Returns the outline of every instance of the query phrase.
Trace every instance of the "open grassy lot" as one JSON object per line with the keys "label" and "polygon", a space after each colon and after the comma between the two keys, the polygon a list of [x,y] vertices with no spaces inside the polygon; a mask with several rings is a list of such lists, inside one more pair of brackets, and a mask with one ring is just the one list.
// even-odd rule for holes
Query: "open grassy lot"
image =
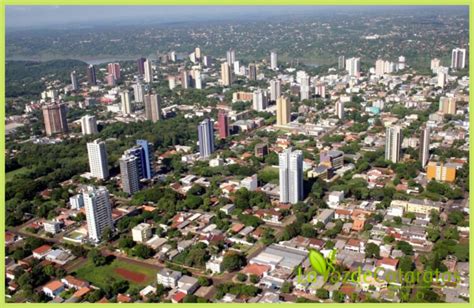
{"label": "open grassy lot", "polygon": [[5,179],[7,183],[11,181],[15,176],[16,175],[17,175],[28,172],[30,170],[26,167],[22,167],[22,168],[17,169],[6,173],[5,175]]}
{"label": "open grassy lot", "polygon": [[[130,285],[134,285],[145,286],[152,283],[156,280],[156,275],[157,271],[145,266],[142,266],[133,262],[128,262],[116,259],[108,265],[97,267],[89,260],[79,268],[75,270],[77,277],[84,279],[101,288],[110,284],[112,280],[125,280],[129,281]],[[135,277],[125,275],[128,273],[133,273]]]}

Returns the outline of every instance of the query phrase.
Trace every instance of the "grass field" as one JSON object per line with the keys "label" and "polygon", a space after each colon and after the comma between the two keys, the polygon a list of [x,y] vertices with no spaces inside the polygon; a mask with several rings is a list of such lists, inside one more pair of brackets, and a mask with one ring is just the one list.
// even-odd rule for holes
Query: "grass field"
{"label": "grass field", "polygon": [[101,288],[111,283],[112,279],[121,280],[127,280],[116,272],[117,269],[125,269],[129,271],[145,275],[146,279],[142,284],[138,284],[131,280],[128,280],[131,285],[145,286],[152,283],[156,280],[156,270],[150,270],[150,268],[141,266],[137,264],[115,259],[112,263],[104,266],[97,267],[89,260],[79,268],[75,270],[77,277],[88,281]]}
{"label": "grass field", "polygon": [[17,169],[6,173],[5,176],[5,181],[7,182],[11,181],[14,177],[16,175],[23,174],[21,173],[25,173],[30,170],[26,167],[22,167],[22,168]]}

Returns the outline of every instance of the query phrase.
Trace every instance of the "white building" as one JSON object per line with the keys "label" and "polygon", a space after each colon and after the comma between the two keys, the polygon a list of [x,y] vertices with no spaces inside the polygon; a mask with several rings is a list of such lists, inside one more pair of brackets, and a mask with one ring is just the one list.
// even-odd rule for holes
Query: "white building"
{"label": "white building", "polygon": [[112,208],[109,199],[109,194],[107,188],[102,186],[97,188],[89,185],[83,193],[85,208],[88,232],[89,239],[93,242],[98,242],[101,240],[103,232],[107,228],[113,231]]}
{"label": "white building", "polygon": [[77,209],[77,210],[84,207],[84,203],[83,196],[82,194],[78,194],[73,196],[69,198],[69,200],[71,207],[71,209]]}
{"label": "white building", "polygon": [[223,270],[222,261],[223,263],[223,256],[212,256],[210,260],[207,262],[206,263],[206,270],[208,270],[214,274],[215,273],[221,273]]}
{"label": "white building", "polygon": [[46,221],[43,223],[44,231],[48,233],[55,234],[59,232],[61,228],[61,223],[56,221]]}
{"label": "white building", "polygon": [[257,90],[253,92],[253,109],[257,111],[262,111],[266,109],[267,107],[268,102],[267,95],[266,91],[260,90],[262,89],[257,89]]}
{"label": "white building", "polygon": [[151,83],[153,80],[153,74],[151,61],[152,60],[148,59],[144,62],[144,81],[148,83]]}
{"label": "white building", "polygon": [[278,68],[277,59],[277,53],[274,51],[272,51],[270,55],[270,67],[272,70],[276,70]]}
{"label": "white building", "polygon": [[258,181],[257,174],[255,174],[251,176],[245,178],[241,181],[240,186],[245,188],[250,191],[255,191],[258,187]]}
{"label": "white building", "polygon": [[145,242],[151,237],[152,233],[152,229],[150,224],[145,223],[141,223],[133,228],[132,229],[132,235],[133,241],[141,243]]}
{"label": "white building", "polygon": [[340,100],[338,100],[335,104],[335,112],[336,116],[341,120],[344,119],[345,112],[344,111],[344,102],[343,102]]}
{"label": "white building", "polygon": [[360,58],[350,58],[346,60],[346,69],[348,72],[349,76],[359,77],[360,75]]}
{"label": "white building", "polygon": [[90,170],[92,176],[98,179],[104,180],[108,178],[109,176],[108,162],[106,149],[105,142],[104,142],[97,139],[92,142],[87,143],[88,155]]}
{"label": "white building", "polygon": [[130,94],[128,90],[127,90],[120,92],[121,100],[121,110],[123,115],[128,115],[132,113],[133,112],[131,103],[130,98]]}
{"label": "white building", "polygon": [[165,268],[158,272],[157,275],[157,283],[162,285],[167,288],[173,288],[177,287],[178,283],[178,281],[182,276],[182,274],[183,273]]}
{"label": "white building", "polygon": [[294,204],[302,200],[303,196],[303,153],[299,150],[293,151],[290,147],[279,154],[279,173],[280,195],[280,202]]}
{"label": "white building", "polygon": [[276,99],[281,96],[281,81],[278,79],[274,79],[270,81],[270,100],[274,101],[278,100]]}
{"label": "white building", "polygon": [[81,125],[82,135],[87,135],[94,134],[98,132],[96,118],[95,116],[87,115],[86,115],[80,118]]}
{"label": "white building", "polygon": [[385,152],[385,159],[393,162],[396,163],[400,161],[401,137],[402,139],[401,132],[401,128],[398,126],[394,126],[392,127],[387,127],[386,131]]}

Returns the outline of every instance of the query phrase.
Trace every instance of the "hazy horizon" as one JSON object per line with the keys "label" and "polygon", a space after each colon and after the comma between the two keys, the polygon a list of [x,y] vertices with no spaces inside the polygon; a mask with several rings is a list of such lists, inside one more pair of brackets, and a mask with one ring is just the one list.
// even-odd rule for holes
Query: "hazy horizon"
{"label": "hazy horizon", "polygon": [[332,14],[350,14],[373,11],[386,12],[386,13],[403,11],[408,13],[413,12],[421,13],[434,11],[458,13],[468,13],[468,6],[342,6],[17,6],[6,6],[6,30],[17,30],[39,28],[82,26],[91,26],[106,25],[111,23],[124,24],[141,24],[194,21],[209,21],[242,20],[264,17],[290,16],[295,17],[300,16]]}

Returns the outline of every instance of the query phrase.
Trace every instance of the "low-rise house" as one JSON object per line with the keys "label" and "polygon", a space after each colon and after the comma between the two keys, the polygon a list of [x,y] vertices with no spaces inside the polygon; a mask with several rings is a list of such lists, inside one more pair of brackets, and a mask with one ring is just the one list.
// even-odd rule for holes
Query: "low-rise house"
{"label": "low-rise house", "polygon": [[192,276],[184,275],[178,280],[177,285],[178,291],[187,294],[192,294],[199,287],[198,280]]}
{"label": "low-rise house", "polygon": [[52,247],[48,245],[43,245],[33,250],[33,257],[37,259],[41,259],[43,258],[51,251]]}
{"label": "low-rise house", "polygon": [[48,296],[52,298],[56,297],[57,296],[62,292],[65,290],[64,284],[60,281],[58,280],[54,280],[50,282],[43,286],[42,291]]}

